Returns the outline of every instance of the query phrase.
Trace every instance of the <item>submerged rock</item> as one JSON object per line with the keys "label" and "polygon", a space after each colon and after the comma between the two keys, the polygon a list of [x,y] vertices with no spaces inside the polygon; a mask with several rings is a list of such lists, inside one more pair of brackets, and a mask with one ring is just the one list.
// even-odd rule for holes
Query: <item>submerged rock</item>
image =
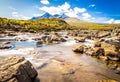
{"label": "submerged rock", "polygon": [[0,61],[0,82],[34,82],[35,79],[37,75],[37,72],[29,61],[27,61],[24,57],[18,56],[12,56],[10,57],[9,57],[5,59]]}

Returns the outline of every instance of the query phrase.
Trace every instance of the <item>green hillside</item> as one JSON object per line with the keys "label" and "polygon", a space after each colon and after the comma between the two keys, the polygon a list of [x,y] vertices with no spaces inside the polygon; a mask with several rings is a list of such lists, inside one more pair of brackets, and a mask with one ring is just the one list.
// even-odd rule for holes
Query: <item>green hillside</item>
{"label": "green hillside", "polygon": [[52,30],[56,31],[61,30],[66,30],[64,29],[69,30],[83,29],[87,29],[90,30],[88,29],[92,30],[90,29],[97,30],[107,30],[114,29],[116,27],[120,27],[120,24],[100,24],[89,22],[84,21],[74,18],[70,18],[66,20],[65,21],[58,18],[43,19],[35,20],[16,20],[4,18],[0,18],[0,31],[4,32],[2,31],[5,30],[3,31],[7,30],[18,31],[26,32],[35,31],[37,32],[43,30],[48,31],[52,31]]}
{"label": "green hillside", "polygon": [[85,22],[87,21],[80,20],[76,18],[70,18],[64,21],[68,22],[67,23],[77,29],[84,29],[97,30],[107,30],[114,29],[116,27],[120,27],[120,24],[102,24],[90,22]]}
{"label": "green hillside", "polygon": [[0,18],[0,30],[6,30],[4,29],[8,30],[21,31],[37,31],[44,30],[48,31],[55,30],[63,30],[69,27],[69,25],[64,21],[57,18],[46,19],[34,20],[35,21],[31,20],[16,20],[4,18]]}

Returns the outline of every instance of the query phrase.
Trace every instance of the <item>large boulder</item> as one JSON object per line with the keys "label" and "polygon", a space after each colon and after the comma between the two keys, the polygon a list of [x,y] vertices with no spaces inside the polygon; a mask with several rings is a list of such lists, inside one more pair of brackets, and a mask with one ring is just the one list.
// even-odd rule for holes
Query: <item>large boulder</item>
{"label": "large boulder", "polygon": [[34,68],[30,62],[23,57],[19,56],[12,56],[10,57],[9,57],[5,59],[0,61],[0,82],[34,82],[35,79],[37,75],[37,72]]}
{"label": "large boulder", "polygon": [[120,57],[119,53],[120,55],[119,51],[116,46],[108,43],[103,43],[102,42],[101,47],[104,48],[105,52],[105,56],[113,57],[117,57],[120,58]]}

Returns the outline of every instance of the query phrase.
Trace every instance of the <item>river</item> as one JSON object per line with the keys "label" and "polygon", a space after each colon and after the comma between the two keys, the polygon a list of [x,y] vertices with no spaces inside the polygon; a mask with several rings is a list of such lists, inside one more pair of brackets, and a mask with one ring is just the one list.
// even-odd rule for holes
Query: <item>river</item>
{"label": "river", "polygon": [[88,39],[83,43],[76,43],[73,38],[69,37],[69,39],[67,42],[63,42],[59,44],[46,45],[44,44],[43,46],[39,47],[36,46],[36,41],[29,39],[30,40],[20,42],[12,41],[13,48],[10,49],[0,50],[0,59],[13,55],[18,55],[23,56],[31,62],[37,70],[38,72],[38,77],[40,81],[41,82],[103,82],[98,80],[111,80],[111,82],[120,82],[120,75],[116,74],[113,70],[110,69],[102,62],[101,61],[91,57],[84,54],[73,53],[72,48],[75,45],[80,45],[84,44],[88,46],[93,46],[94,41]]}

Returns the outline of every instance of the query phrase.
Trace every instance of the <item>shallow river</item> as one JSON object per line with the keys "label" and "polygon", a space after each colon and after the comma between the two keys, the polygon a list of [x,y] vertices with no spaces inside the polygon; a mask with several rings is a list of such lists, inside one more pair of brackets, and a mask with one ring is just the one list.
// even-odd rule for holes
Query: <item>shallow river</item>
{"label": "shallow river", "polygon": [[[116,74],[113,70],[108,69],[102,62],[96,59],[91,57],[84,54],[78,54],[73,52],[72,50],[72,46],[77,45],[78,45],[72,38],[68,38],[70,39],[66,42],[65,42],[59,44],[49,45],[44,45],[40,47],[36,47],[35,42],[34,40],[30,40],[21,42],[12,42],[13,46],[14,46],[12,49],[0,50],[0,58],[2,59],[8,56],[13,55],[18,55],[23,56],[27,59],[31,61],[31,62],[37,70],[38,72],[38,77],[40,81],[41,82],[99,82],[99,80],[116,80],[111,82],[120,82],[120,75]],[[91,40],[86,40],[86,42],[84,43],[80,43],[81,45],[84,44],[88,46],[93,46],[91,45],[95,42]]]}

